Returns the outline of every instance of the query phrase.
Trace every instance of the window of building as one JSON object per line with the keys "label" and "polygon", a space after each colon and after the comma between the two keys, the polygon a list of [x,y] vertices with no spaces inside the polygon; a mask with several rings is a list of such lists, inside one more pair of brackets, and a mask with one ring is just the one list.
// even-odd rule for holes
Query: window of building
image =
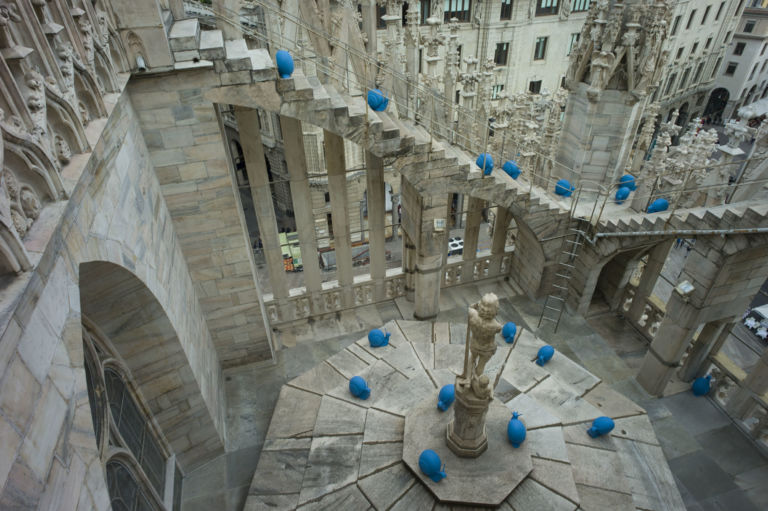
{"label": "window of building", "polygon": [[759,63],[756,63],[753,67],[751,71],[749,76],[749,80],[752,80],[754,77],[759,65]]}
{"label": "window of building", "polygon": [[697,42],[695,42],[692,47],[691,52],[692,57],[695,54],[698,48],[699,43]]}
{"label": "window of building", "polygon": [[571,0],[571,12],[577,12],[588,11],[590,4],[590,0]]}
{"label": "window of building", "polygon": [[766,67],[767,64],[768,66],[768,60],[765,60],[762,65],[761,69],[761,73],[763,73],[765,71]]}
{"label": "window of building", "polygon": [[744,27],[744,32],[747,33],[752,33],[754,29],[756,22],[753,20],[747,20]]}
{"label": "window of building", "polygon": [[703,62],[698,65],[698,66],[694,75],[693,82],[693,84],[697,84],[699,81],[701,77],[701,73],[702,73],[704,67],[704,63]]}
{"label": "window of building", "polygon": [[701,24],[704,25],[706,22],[711,9],[711,5],[708,5],[705,10],[703,15],[702,18]]}
{"label": "window of building", "polygon": [[536,39],[534,55],[534,60],[541,60],[545,59],[548,39],[545,35],[544,37],[539,37]]}
{"label": "window of building", "polygon": [[684,49],[683,47],[679,47],[676,54],[676,60],[681,58],[683,53]]}
{"label": "window of building", "polygon": [[718,71],[722,63],[722,57],[719,57],[713,69],[711,74],[710,79],[713,78]]}
{"label": "window of building", "polygon": [[497,65],[501,66],[505,66],[507,64],[508,56],[509,43],[497,43],[494,57],[494,61]]}
{"label": "window of building", "polygon": [[679,15],[675,17],[672,28],[671,33],[672,36],[676,35],[678,30],[681,19],[681,15]]}
{"label": "window of building", "polygon": [[726,2],[724,0],[720,5],[718,9],[717,13],[715,17],[715,21],[717,21],[719,20],[723,10]]}
{"label": "window of building", "polygon": [[673,73],[670,77],[666,87],[665,90],[664,94],[665,96],[669,94],[676,80],[676,73]]}
{"label": "window of building", "polygon": [[738,66],[738,63],[734,62],[729,62],[725,72],[725,75],[730,76],[734,75],[735,72]]}
{"label": "window of building", "polygon": [[763,56],[765,53],[767,46],[768,48],[768,43],[765,43],[762,47],[760,54],[760,56]]}
{"label": "window of building", "polygon": [[444,22],[447,23],[453,18],[457,18],[459,22],[469,22],[471,13],[471,0],[445,0],[444,13]]}
{"label": "window of building", "polygon": [[509,20],[512,16],[512,12],[513,4],[512,0],[502,0],[501,7],[500,20]]}
{"label": "window of building", "polygon": [[325,192],[324,195],[324,199],[326,204],[329,204],[330,202],[330,194],[329,192]]}
{"label": "window of building", "polygon": [[431,0],[420,0],[419,7],[419,17],[421,25],[427,25],[427,20],[431,14]]}
{"label": "window of building", "polygon": [[570,55],[574,48],[577,46],[580,39],[580,33],[578,32],[576,33],[572,33],[570,39],[568,47],[567,54],[565,55]]}
{"label": "window of building", "polygon": [[687,84],[687,82],[690,72],[691,68],[687,68],[684,72],[681,79],[679,86],[680,90],[684,89]]}
{"label": "window of building", "polygon": [[690,29],[691,25],[693,21],[697,10],[695,9],[691,11],[688,22],[687,21],[686,29]]}
{"label": "window of building", "polygon": [[732,32],[730,31],[729,30],[726,34],[726,35],[725,39],[723,43],[728,45],[731,39]]}
{"label": "window of building", "polygon": [[459,45],[458,47],[457,45],[457,52],[458,60],[459,64],[461,62],[463,45]]}
{"label": "window of building", "polygon": [[382,18],[386,13],[386,7],[384,6],[378,6],[377,9],[377,27],[378,29],[382,29],[386,28],[386,23]]}
{"label": "window of building", "polygon": [[713,38],[711,37],[709,37],[706,42],[705,45],[705,49],[709,49],[711,45]]}
{"label": "window of building", "polygon": [[460,102],[460,91],[457,90],[455,94],[455,104],[457,104],[457,106]]}
{"label": "window of building", "polygon": [[559,0],[537,0],[536,16],[552,15],[556,15],[559,11]]}
{"label": "window of building", "polygon": [[504,85],[502,84],[497,84],[492,87],[492,95],[491,99],[494,100],[499,99],[499,96],[504,89]]}
{"label": "window of building", "polygon": [[541,80],[537,80],[535,81],[531,81],[529,84],[529,90],[532,94],[533,93],[537,94],[541,92],[542,81]]}
{"label": "window of building", "polygon": [[746,46],[746,43],[742,42],[740,42],[735,45],[734,51],[734,55],[742,55]]}

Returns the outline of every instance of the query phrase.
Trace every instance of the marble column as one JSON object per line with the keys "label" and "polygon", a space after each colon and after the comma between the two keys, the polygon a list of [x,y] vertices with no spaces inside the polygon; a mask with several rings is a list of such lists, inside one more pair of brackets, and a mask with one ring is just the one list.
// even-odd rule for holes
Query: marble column
{"label": "marble column", "polygon": [[740,384],[738,389],[730,396],[726,405],[726,411],[732,416],[740,419],[745,418],[750,411],[755,396],[763,396],[768,390],[768,350],[764,350],[761,357],[746,377]]}
{"label": "marble column", "polygon": [[414,303],[415,297],[415,271],[417,255],[416,254],[416,246],[407,232],[403,228],[402,233],[402,241],[403,261],[402,265],[405,276],[405,295],[407,300]]}
{"label": "marble column", "polygon": [[312,208],[312,201],[307,172],[307,164],[303,140],[302,124],[298,119],[280,116],[280,123],[285,149],[284,153],[290,181],[290,186],[294,213],[302,258],[304,283],[309,293],[319,292],[321,288],[321,274],[317,255],[318,251],[315,234],[315,223]]}
{"label": "marble column", "polygon": [[241,107],[235,107],[235,114],[241,139],[247,173],[260,235],[265,256],[272,292],[275,298],[288,298],[288,291],[275,213],[259,126],[259,118],[257,110]]}
{"label": "marble column", "polygon": [[445,259],[445,244],[446,232],[435,228],[435,220],[441,219],[445,224],[447,213],[447,202],[445,193],[437,196],[422,197],[421,227],[417,251],[418,255],[415,271],[415,295],[414,318],[421,320],[435,319],[439,312],[439,300],[443,267]]}
{"label": "marble column", "polygon": [[[492,237],[491,254],[495,256],[500,256],[504,254],[507,240],[507,232],[509,227],[509,223],[512,217],[511,212],[506,208],[499,206],[496,209],[496,216],[494,222]],[[500,273],[501,257],[497,257],[494,261],[491,270],[494,274]]]}
{"label": "marble column", "polygon": [[376,0],[362,0],[361,4],[362,22],[362,30],[367,36],[366,50],[369,55],[375,58],[377,54],[377,4]]}
{"label": "marble column", "polygon": [[636,379],[647,392],[654,396],[662,396],[665,389],[678,367],[679,363],[693,336],[698,325],[697,321],[701,310],[688,302],[688,297],[684,296],[675,287],[666,308],[666,314],[652,343],[643,361]]}
{"label": "marble column", "polygon": [[726,321],[713,321],[705,324],[698,336],[697,340],[692,346],[691,350],[678,373],[682,381],[691,381],[698,377],[703,375],[703,371],[706,366],[706,361],[712,353],[716,353],[730,334],[733,323],[728,324]]}
{"label": "marble column", "polygon": [[350,241],[346,167],[344,145],[344,140],[340,136],[324,130],[325,155],[328,178],[328,186],[331,202],[331,211],[333,226],[333,241],[336,259],[337,277],[339,284],[342,289],[342,300],[344,306],[352,306],[352,300],[351,287],[353,283],[351,245]]}
{"label": "marble column", "polygon": [[648,261],[644,269],[637,288],[630,308],[626,316],[636,324],[643,314],[646,300],[651,294],[663,267],[673,243],[675,239],[670,239],[659,244],[650,251],[648,257]]}
{"label": "marble column", "polygon": [[[468,208],[466,216],[466,221],[464,234],[463,257],[463,261],[471,261],[475,259],[477,251],[480,227],[482,222],[482,211],[485,205],[485,200],[470,197],[468,203]],[[464,266],[464,275],[468,271],[472,272],[472,264],[467,262]]]}
{"label": "marble column", "polygon": [[365,156],[366,166],[367,205],[369,238],[370,270],[371,278],[379,283],[384,279],[386,271],[385,222],[386,203],[385,199],[384,172],[383,159],[367,151]]}

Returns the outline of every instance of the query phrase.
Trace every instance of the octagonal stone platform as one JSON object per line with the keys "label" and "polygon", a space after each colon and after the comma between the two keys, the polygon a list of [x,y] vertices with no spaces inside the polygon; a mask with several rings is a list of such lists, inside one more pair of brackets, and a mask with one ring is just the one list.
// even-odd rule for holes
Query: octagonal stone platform
{"label": "octagonal stone platform", "polygon": [[[453,381],[462,368],[466,330],[465,324],[392,321],[383,326],[391,335],[389,346],[371,349],[365,336],[282,387],[244,507],[248,511],[260,509],[414,509],[455,510],[473,505],[473,492],[451,495],[440,503],[429,485],[448,485],[461,469],[459,463],[446,461],[447,478],[439,483],[424,480],[408,467],[420,450],[404,446],[407,416],[433,408],[435,414],[438,388]],[[485,368],[494,385],[495,413],[505,416],[503,431],[492,425],[488,437],[505,434],[511,411],[518,411],[529,432],[523,447],[529,455],[532,468],[500,504],[499,509],[530,510],[684,510],[683,502],[645,411],[559,352],[544,368],[533,363],[538,349],[546,343],[522,328],[512,348],[498,338],[498,349]],[[612,417],[617,424],[611,436],[593,439],[585,433],[593,419],[604,414]],[[373,392],[364,402],[350,395],[347,380],[356,374],[365,378]],[[447,461],[449,449],[434,449]]]}
{"label": "octagonal stone platform", "polygon": [[[492,401],[486,416],[487,450],[477,458],[465,458],[457,456],[446,446],[446,428],[453,415],[452,407],[443,413],[436,407],[436,400],[432,397],[422,402],[406,415],[402,459],[411,470],[441,503],[499,506],[528,475],[533,467],[528,445],[525,441],[519,448],[513,448],[507,438],[506,433],[511,411],[498,400]],[[420,471],[418,464],[419,454],[426,449],[431,449],[439,455],[446,467],[447,478],[436,483]]]}

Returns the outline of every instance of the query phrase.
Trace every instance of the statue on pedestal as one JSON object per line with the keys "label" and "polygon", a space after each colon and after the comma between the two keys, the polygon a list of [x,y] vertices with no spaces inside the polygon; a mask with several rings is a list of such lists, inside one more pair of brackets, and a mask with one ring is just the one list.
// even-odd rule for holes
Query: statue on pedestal
{"label": "statue on pedestal", "polygon": [[456,377],[454,415],[447,428],[447,445],[457,455],[463,457],[477,457],[487,449],[487,437],[485,429],[485,420],[488,409],[493,398],[493,390],[489,377],[484,374],[485,366],[497,349],[495,337],[503,328],[495,318],[498,311],[498,299],[495,294],[490,293],[483,296],[480,302],[471,305],[468,311],[468,321],[463,374]]}

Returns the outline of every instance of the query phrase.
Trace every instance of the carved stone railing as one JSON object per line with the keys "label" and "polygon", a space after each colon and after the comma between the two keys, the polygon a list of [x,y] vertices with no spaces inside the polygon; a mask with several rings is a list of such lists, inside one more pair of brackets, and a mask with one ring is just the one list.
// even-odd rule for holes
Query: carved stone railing
{"label": "carved stone railing", "polygon": [[450,260],[444,267],[441,282],[442,287],[449,287],[468,283],[486,279],[494,278],[505,275],[509,272],[513,251],[509,251],[502,254],[490,255],[492,254],[483,255],[471,261],[464,261],[457,257],[455,261]]}
{"label": "carved stone railing", "polygon": [[708,373],[712,375],[712,384],[709,396],[713,402],[732,418],[737,427],[750,437],[764,454],[768,454],[768,395],[759,396],[749,392],[747,405],[741,409],[744,411],[735,417],[730,411],[729,403],[743,388],[743,382],[746,377],[746,372],[735,363],[722,351],[709,358],[710,365]]}
{"label": "carved stone railing", "polygon": [[633,318],[628,315],[636,294],[636,285],[631,282],[626,286],[622,300],[621,309],[627,318],[649,342],[655,338],[665,314],[665,303],[655,296],[651,295],[645,299],[645,303],[641,314],[639,318]]}

